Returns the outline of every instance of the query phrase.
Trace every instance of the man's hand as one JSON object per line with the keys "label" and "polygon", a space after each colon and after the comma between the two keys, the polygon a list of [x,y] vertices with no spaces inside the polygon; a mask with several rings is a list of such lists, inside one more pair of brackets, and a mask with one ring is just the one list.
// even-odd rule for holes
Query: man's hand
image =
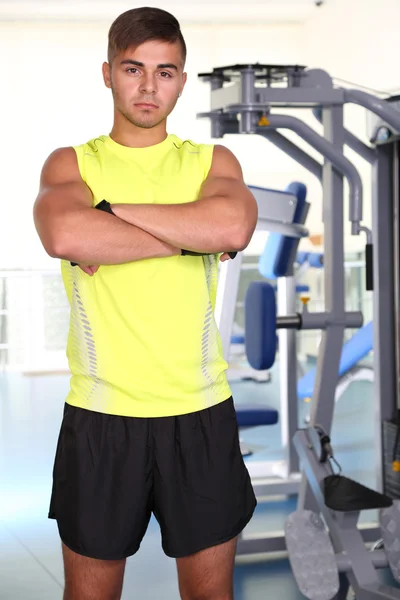
{"label": "man's hand", "polygon": [[81,270],[90,276],[92,276],[98,271],[99,267],[100,266],[86,265],[78,265]]}

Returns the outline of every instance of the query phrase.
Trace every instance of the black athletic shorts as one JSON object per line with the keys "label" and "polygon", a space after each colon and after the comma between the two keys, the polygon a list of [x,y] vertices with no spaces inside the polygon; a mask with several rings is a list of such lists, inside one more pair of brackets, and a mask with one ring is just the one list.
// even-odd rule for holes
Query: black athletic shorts
{"label": "black athletic shorts", "polygon": [[108,560],[127,558],[137,552],[147,528],[152,512],[160,525],[163,549],[166,555],[175,558],[183,557],[230,540],[237,536],[251,519],[257,502],[240,450],[236,415],[232,398],[215,406],[193,413],[174,417],[142,418],[112,416],[66,405],[57,448],[53,476],[53,487],[49,517],[56,519],[61,538],[65,545],[76,553],[93,558]]}

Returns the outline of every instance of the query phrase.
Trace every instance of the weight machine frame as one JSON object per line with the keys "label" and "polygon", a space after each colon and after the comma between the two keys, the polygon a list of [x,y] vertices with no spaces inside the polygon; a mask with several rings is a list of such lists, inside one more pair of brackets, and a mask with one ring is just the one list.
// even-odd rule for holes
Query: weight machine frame
{"label": "weight machine frame", "polygon": [[[262,135],[297,161],[321,181],[323,190],[325,320],[321,320],[322,337],[317,362],[317,371],[311,408],[310,425],[320,424],[329,435],[331,431],[340,359],[346,326],[351,326],[345,307],[343,178],[349,183],[349,217],[352,235],[366,234],[367,242],[373,244],[374,286],[373,291],[374,351],[374,400],[376,455],[376,490],[383,491],[382,422],[392,418],[397,396],[397,383],[394,304],[393,227],[393,210],[392,203],[394,175],[393,154],[384,146],[370,148],[345,129],[343,123],[344,106],[348,103],[358,104],[382,119],[396,132],[400,132],[400,114],[386,101],[361,91],[335,87],[332,78],[323,70],[303,67],[253,64],[214,68],[212,72],[199,74],[201,80],[210,83],[210,112],[197,114],[199,118],[210,118],[212,138],[220,138],[229,133]],[[257,496],[297,493],[299,480],[293,475],[298,459],[290,442],[298,425],[288,418],[297,400],[295,369],[289,369],[295,355],[295,332],[290,330],[280,339],[280,355],[285,367],[287,398],[283,408],[287,439],[285,439],[289,481],[273,482],[260,478],[252,478]],[[355,167],[342,153],[346,143],[372,164],[372,182],[373,196],[372,231],[363,225],[363,194],[361,178]],[[240,536],[237,554],[285,551],[283,532],[268,536]],[[286,114],[277,114],[270,109],[283,108],[320,109],[323,137],[302,121]],[[278,131],[285,128],[294,131],[323,156],[324,164],[319,163]],[[315,509],[315,502],[305,474],[301,478],[298,503],[299,508]],[[229,261],[222,266],[217,317],[221,326],[223,301],[229,270],[236,267]],[[373,541],[378,535],[376,524],[360,525],[365,542]],[[274,229],[292,237],[301,237],[300,232],[283,223],[281,228],[274,222]],[[291,309],[293,291],[287,283],[285,292],[287,308]],[[230,333],[224,331],[225,340],[230,340]]]}

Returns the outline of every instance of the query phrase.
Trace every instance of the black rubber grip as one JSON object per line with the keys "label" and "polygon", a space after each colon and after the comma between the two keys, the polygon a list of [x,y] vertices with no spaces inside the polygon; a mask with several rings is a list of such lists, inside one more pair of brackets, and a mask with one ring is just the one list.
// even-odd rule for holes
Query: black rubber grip
{"label": "black rubber grip", "polygon": [[[181,255],[186,256],[184,255],[193,256],[205,256],[214,254],[216,253],[204,253],[198,252],[182,249],[181,251]],[[231,259],[234,259],[236,257],[237,253],[238,252],[228,252],[229,255]]]}
{"label": "black rubber grip", "polygon": [[372,291],[373,289],[373,245],[371,244],[367,244],[366,247],[366,290],[368,291]]}

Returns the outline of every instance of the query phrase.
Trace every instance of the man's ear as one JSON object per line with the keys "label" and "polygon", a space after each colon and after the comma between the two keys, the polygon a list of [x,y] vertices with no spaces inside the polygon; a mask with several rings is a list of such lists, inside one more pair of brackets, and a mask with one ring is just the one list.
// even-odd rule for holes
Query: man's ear
{"label": "man's ear", "polygon": [[102,66],[102,72],[105,85],[107,88],[111,89],[111,70],[110,65],[106,62],[104,62]]}
{"label": "man's ear", "polygon": [[180,96],[182,96],[183,91],[187,81],[187,74],[185,71],[182,76],[182,84],[181,89],[179,95]]}

